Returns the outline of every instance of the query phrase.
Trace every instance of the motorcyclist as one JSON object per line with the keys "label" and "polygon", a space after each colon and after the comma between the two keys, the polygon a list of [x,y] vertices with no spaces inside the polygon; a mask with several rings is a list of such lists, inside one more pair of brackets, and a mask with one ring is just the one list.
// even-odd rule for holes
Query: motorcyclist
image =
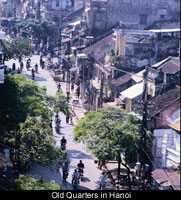
{"label": "motorcyclist", "polygon": [[65,144],[66,146],[67,141],[64,136],[63,136],[61,140],[61,148],[64,149],[65,149]]}
{"label": "motorcyclist", "polygon": [[77,181],[77,185],[79,182],[79,174],[77,170],[78,169],[75,169],[72,175],[72,184],[74,184],[74,181]]}
{"label": "motorcyclist", "polygon": [[57,88],[58,86],[58,92],[61,92],[61,84],[59,82]]}
{"label": "motorcyclist", "polygon": [[84,173],[83,169],[85,168],[83,162],[82,164],[82,160],[81,159],[77,166],[79,173],[83,173],[82,174]]}
{"label": "motorcyclist", "polygon": [[63,165],[62,170],[63,176],[63,180],[65,183],[68,176],[69,169],[68,168],[68,164],[65,162]]}

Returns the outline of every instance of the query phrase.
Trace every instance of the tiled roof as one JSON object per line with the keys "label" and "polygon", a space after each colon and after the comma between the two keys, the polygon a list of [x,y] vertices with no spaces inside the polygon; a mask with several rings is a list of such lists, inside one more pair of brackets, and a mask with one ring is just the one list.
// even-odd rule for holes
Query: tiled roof
{"label": "tiled roof", "polygon": [[130,74],[126,74],[122,76],[117,78],[113,78],[111,81],[111,84],[116,87],[118,87],[123,84],[127,82],[132,79],[132,75]]}
{"label": "tiled roof", "polygon": [[179,98],[180,100],[180,88],[181,87],[177,86],[173,89],[171,89],[161,94],[154,97],[148,101],[149,106],[147,110],[149,118],[150,117],[154,116],[159,113],[171,104],[178,100]]}
{"label": "tiled roof", "polygon": [[166,59],[154,65],[153,64],[153,68],[158,70],[160,71],[161,69],[164,73],[169,74],[174,74],[179,71],[180,71],[180,65],[179,58],[177,57],[170,57]]}
{"label": "tiled roof", "polygon": [[152,176],[160,185],[165,186],[171,186],[176,190],[180,190],[180,174],[179,170],[175,170],[168,168],[166,169],[156,169],[152,172]]}

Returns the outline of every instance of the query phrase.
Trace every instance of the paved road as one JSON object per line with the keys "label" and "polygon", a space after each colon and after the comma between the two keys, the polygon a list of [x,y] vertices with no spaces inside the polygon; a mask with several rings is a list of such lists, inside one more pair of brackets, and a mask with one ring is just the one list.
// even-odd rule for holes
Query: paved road
{"label": "paved road", "polygon": [[[66,124],[65,119],[65,117],[62,113],[61,117],[62,119],[62,123],[61,134],[59,135],[54,132],[55,137],[56,141],[56,145],[59,149],[60,145],[60,141],[63,135],[64,135],[67,140],[67,150],[68,156],[71,162],[69,167],[70,171],[67,183],[63,185],[64,189],[66,189],[71,190],[72,188],[71,184],[72,174],[74,170],[80,159],[82,160],[85,165],[85,171],[84,173],[85,177],[84,181],[80,183],[79,188],[80,189],[85,190],[83,189],[88,189],[93,190],[98,189],[99,185],[99,179],[101,172],[94,163],[94,159],[92,155],[86,152],[84,145],[73,140],[73,133],[74,125],[76,124],[72,125]],[[26,174],[38,174],[42,176],[46,182],[53,180],[57,183],[61,185],[62,185],[61,167],[58,172],[56,170],[54,166],[49,167],[47,168],[37,165],[36,164],[31,171]],[[36,74],[35,79],[36,82],[41,86],[46,86],[47,88],[47,94],[50,95],[54,96],[56,93],[57,87],[55,82],[48,71],[46,70],[39,69],[39,74]],[[39,56],[33,56],[32,59],[32,65],[39,63]],[[26,71],[28,70],[24,69],[23,72],[29,78],[31,78],[31,71]],[[9,64],[11,66],[13,62],[17,63],[16,65],[18,66],[18,62],[17,61],[10,61],[6,64]],[[65,90],[65,84],[62,84],[62,88],[64,92]],[[74,118],[74,123],[76,123],[76,121]]]}

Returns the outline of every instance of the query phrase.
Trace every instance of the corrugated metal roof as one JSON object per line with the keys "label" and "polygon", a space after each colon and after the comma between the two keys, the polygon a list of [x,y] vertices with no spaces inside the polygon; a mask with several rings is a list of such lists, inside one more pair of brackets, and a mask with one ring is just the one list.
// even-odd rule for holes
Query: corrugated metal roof
{"label": "corrugated metal roof", "polygon": [[143,92],[143,85],[144,85],[143,81],[141,82],[136,84],[120,93],[122,95],[125,97],[130,98],[128,99],[133,99],[138,96],[142,94]]}

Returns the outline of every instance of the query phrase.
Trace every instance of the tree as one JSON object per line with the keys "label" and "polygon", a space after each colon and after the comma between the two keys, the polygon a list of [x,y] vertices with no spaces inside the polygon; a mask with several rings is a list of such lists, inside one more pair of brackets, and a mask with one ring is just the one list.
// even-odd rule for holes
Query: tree
{"label": "tree", "polygon": [[120,166],[123,161],[121,157],[121,153],[125,155],[125,161],[124,166],[132,160],[133,162],[132,155],[136,156],[137,145],[138,147],[141,135],[140,133],[141,127],[141,123],[139,119],[132,115],[125,112],[125,111],[111,107],[107,108],[101,109],[97,111],[92,111],[86,115],[83,119],[80,120],[75,128],[74,138],[79,141],[84,141],[89,149],[98,159],[103,160],[118,160],[118,176],[120,173]]}
{"label": "tree", "polygon": [[4,49],[3,50],[4,56],[5,54],[4,61],[6,60],[15,59],[16,59],[20,57],[26,57],[31,56],[33,52],[33,48],[30,45],[28,40],[26,39],[17,39],[15,40],[10,41],[4,40],[2,40],[2,45]]}
{"label": "tree", "polygon": [[38,20],[30,18],[29,19],[22,21],[21,22],[16,24],[16,25],[20,31],[21,36],[24,38],[28,38],[33,39],[36,45],[36,47],[41,43],[41,39],[43,42],[43,49],[47,42],[49,37],[55,39],[55,38],[57,35],[53,29],[52,30],[52,26],[50,22],[46,20]]}
{"label": "tree", "polygon": [[14,74],[16,75],[9,75],[5,77],[5,83],[2,85],[0,85],[1,102],[0,105],[0,116],[2,121],[9,131],[17,130],[18,127],[20,123],[24,122],[28,116],[34,117],[41,116],[44,121],[49,122],[53,113],[51,109],[48,105],[44,88],[39,87],[36,83],[29,79],[27,79],[24,75],[18,74]]}
{"label": "tree", "polygon": [[60,186],[53,181],[52,181],[49,183],[45,183],[42,178],[42,177],[37,176],[35,177],[20,175],[19,174],[19,178],[14,181],[16,191],[17,190],[59,190],[61,189]]}
{"label": "tree", "polygon": [[67,102],[67,99],[62,93],[58,92],[57,93],[55,97],[51,96],[48,96],[47,99],[49,106],[51,106],[52,107],[54,112],[61,112],[65,114],[66,115],[69,111],[70,110],[69,105]]}
{"label": "tree", "polygon": [[55,142],[52,137],[53,132],[49,125],[51,119],[53,115],[54,108],[59,109],[59,111],[65,112],[68,110],[68,106],[65,102],[63,96],[58,96],[55,98],[51,98],[46,95],[45,87],[40,87],[34,82],[23,75],[19,74],[13,75],[7,75],[5,79],[5,83],[0,86],[0,124],[5,130],[3,134],[4,143],[17,151],[11,151],[12,155],[12,159],[14,163],[14,166],[20,166],[17,168],[22,169],[29,164],[37,163],[41,161],[45,165],[50,164],[55,160],[59,161],[66,158],[66,153],[62,151],[55,148]]}
{"label": "tree", "polygon": [[[19,168],[21,172],[25,167],[30,166],[31,166],[35,163],[39,163],[44,165],[45,166],[52,164],[56,162],[57,167],[61,166],[61,161],[66,159],[66,152],[59,149],[55,147],[55,141],[52,134],[52,130],[47,123],[42,120],[41,118],[33,117],[28,117],[25,122],[20,124],[20,129],[18,130],[20,138],[20,142],[19,153],[20,158]],[[13,146],[15,146],[16,140],[15,136],[8,140],[8,142]],[[15,159],[13,156],[12,159],[15,163]]]}

